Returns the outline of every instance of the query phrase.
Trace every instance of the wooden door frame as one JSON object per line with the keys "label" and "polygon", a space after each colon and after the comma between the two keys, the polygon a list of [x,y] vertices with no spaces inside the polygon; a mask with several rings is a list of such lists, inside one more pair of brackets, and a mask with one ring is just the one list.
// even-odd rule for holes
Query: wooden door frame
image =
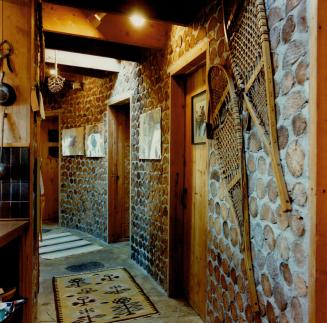
{"label": "wooden door frame", "polygon": [[[125,104],[129,104],[129,110],[130,114],[129,121],[129,127],[131,131],[131,118],[132,114],[131,111],[132,97],[132,93],[130,92],[125,92],[121,94],[110,98],[108,99],[106,103],[108,104],[107,113],[107,130],[109,133],[109,126],[110,128],[109,121],[110,123],[109,116],[109,111],[114,108],[115,109],[120,106]],[[109,215],[110,217],[109,210],[110,193],[109,174],[109,139],[108,137],[107,143],[108,165],[108,171],[107,176],[108,180],[107,201],[107,207],[108,211],[107,218],[107,242],[111,242],[109,240]],[[131,238],[131,191],[130,189],[129,198],[129,206],[130,204],[129,213],[129,235]],[[130,187],[131,185],[131,168],[132,160],[131,145],[130,148],[130,153],[129,151],[130,159],[130,170],[129,175]],[[130,140],[130,146],[131,144],[131,132],[130,130],[129,142]]]}
{"label": "wooden door frame", "polygon": [[[58,179],[58,215],[57,219],[58,224],[60,224],[61,214],[60,216],[61,202],[60,198],[61,178],[61,174],[60,169],[62,157],[61,159],[61,117],[62,109],[56,109],[58,110],[45,111],[45,118],[44,120],[39,117],[39,122],[40,122],[38,131],[41,131],[42,123],[44,121],[48,118],[58,118],[58,146],[59,150],[58,161],[58,175],[57,173]],[[40,179],[38,182],[38,201],[40,198]],[[39,172],[41,175],[41,161],[40,159]],[[41,224],[43,223],[43,220],[44,219],[40,218]],[[40,141],[40,145],[42,144]],[[41,235],[42,237],[42,233],[41,231]],[[38,209],[39,210],[40,206]],[[41,217],[42,215],[39,216]]]}
{"label": "wooden door frame", "polygon": [[170,149],[169,172],[169,211],[168,234],[168,296],[173,297],[181,296],[183,280],[181,277],[183,274],[183,243],[184,237],[183,213],[182,194],[184,186],[184,175],[185,171],[184,167],[185,125],[185,76],[195,70],[205,62],[206,66],[206,72],[208,71],[209,57],[209,50],[208,41],[205,39],[195,47],[184,55],[175,63],[168,68],[168,72],[170,75]]}

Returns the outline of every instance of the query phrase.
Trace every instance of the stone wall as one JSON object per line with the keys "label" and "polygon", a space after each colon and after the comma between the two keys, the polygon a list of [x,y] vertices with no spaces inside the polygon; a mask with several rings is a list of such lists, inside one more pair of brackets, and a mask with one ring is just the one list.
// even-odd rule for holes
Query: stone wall
{"label": "stone wall", "polygon": [[52,95],[48,94],[46,98],[46,109],[62,109],[60,131],[64,129],[79,127],[99,123],[104,123],[105,127],[105,158],[88,158],[84,156],[77,156],[61,157],[60,162],[60,193],[59,197],[60,203],[60,225],[81,230],[87,232],[100,239],[107,241],[108,237],[107,229],[108,217],[108,167],[107,138],[107,107],[106,100],[108,99],[113,83],[113,77],[102,79],[87,77],[83,77],[83,90],[74,90],[64,89],[60,95]]}
{"label": "stone wall", "polygon": [[[247,164],[249,180],[249,199],[251,215],[251,234],[255,277],[260,303],[262,321],[301,322],[307,320],[307,254],[309,250],[307,197],[308,175],[307,157],[309,153],[306,128],[309,116],[308,105],[308,34],[306,0],[280,0],[266,2],[273,55],[279,137],[283,170],[292,200],[293,213],[285,214],[279,212],[279,200],[269,158],[263,148],[255,127],[246,135]],[[152,53],[142,65],[129,65],[129,87],[133,90],[131,110],[132,126],[131,132],[132,148],[132,258],[146,270],[166,289],[168,285],[167,269],[168,259],[168,193],[169,157],[169,83],[168,66],[175,62],[206,37],[209,42],[210,64],[228,64],[228,55],[225,44],[220,3],[214,1],[191,27],[173,27],[166,50]],[[211,162],[209,175],[208,281],[207,322],[252,321],[253,315],[249,300],[244,260],[235,240],[235,222],[230,215],[229,207],[224,198],[217,165]],[[162,161],[143,161],[138,159],[139,114],[158,107],[162,108]],[[125,91],[124,73],[120,73],[114,92]],[[214,152],[210,142],[210,154]]]}
{"label": "stone wall", "polygon": [[[288,214],[280,212],[280,204],[275,180],[272,174],[271,162],[264,148],[255,126],[245,134],[249,197],[251,220],[251,235],[255,280],[259,298],[262,321],[277,322],[307,322],[307,294],[309,237],[307,233],[309,225],[307,202],[308,174],[308,157],[309,153],[307,127],[309,115],[308,106],[308,32],[306,8],[306,1],[284,1],[267,1],[266,6],[269,24],[274,67],[279,142],[282,166],[292,201],[293,211]],[[209,322],[219,321],[252,322],[253,316],[248,297],[245,267],[243,255],[240,255],[235,232],[235,221],[225,200],[224,191],[219,179],[219,170],[213,161],[210,165],[209,184],[210,189],[209,202],[209,252],[208,267],[209,275],[207,313]],[[212,161],[215,153],[211,144],[210,155]]]}
{"label": "stone wall", "polygon": [[[309,225],[307,202],[308,174],[308,159],[309,153],[307,127],[309,121],[308,100],[308,32],[306,8],[308,0],[266,0],[266,6],[269,22],[274,69],[279,141],[283,171],[292,200],[293,211],[289,214],[279,213],[279,200],[269,158],[263,148],[255,127],[245,134],[249,192],[251,235],[255,277],[260,303],[262,322],[307,322],[307,283],[308,279]],[[61,102],[64,109],[63,120],[66,128],[83,125],[89,122],[105,120],[103,100],[109,96],[117,96],[128,91],[132,92],[131,113],[131,232],[132,258],[149,273],[167,290],[168,284],[168,204],[170,93],[168,67],[175,62],[202,40],[207,38],[209,43],[209,64],[228,64],[228,55],[224,38],[223,15],[219,0],[208,6],[190,28],[173,26],[167,46],[164,50],[151,53],[142,64],[122,63],[122,70],[115,80],[87,81],[84,94],[80,93],[72,94]],[[235,221],[230,215],[229,206],[224,197],[222,183],[220,182],[218,165],[213,162],[214,149],[211,141],[209,147],[210,168],[209,172],[208,257],[207,322],[252,322],[253,316],[248,295],[248,289],[243,256],[239,251]],[[105,202],[98,211],[84,202],[90,198],[101,201],[100,193],[93,183],[96,178],[103,187],[106,170],[106,159],[89,161],[84,158],[64,158],[62,165],[62,200],[66,201],[63,218],[67,215],[65,224],[84,229],[90,219],[97,219],[106,227],[106,218],[102,218],[106,207]],[[138,160],[140,114],[159,107],[162,109],[162,159],[158,161]],[[93,81],[107,91],[94,90],[97,94],[90,95]],[[86,172],[93,174],[93,167],[98,172],[91,181],[84,178]],[[81,208],[86,217],[70,212]],[[107,193],[107,186],[101,190],[102,198]],[[74,189],[77,182],[82,189]],[[74,178],[69,178],[70,173],[74,174]],[[92,99],[99,94],[99,99]],[[105,233],[101,232],[102,239]]]}

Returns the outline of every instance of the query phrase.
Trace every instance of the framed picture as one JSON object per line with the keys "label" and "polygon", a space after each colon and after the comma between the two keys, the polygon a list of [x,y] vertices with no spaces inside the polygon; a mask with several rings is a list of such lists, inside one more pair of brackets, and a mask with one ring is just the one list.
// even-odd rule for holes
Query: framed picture
{"label": "framed picture", "polygon": [[195,144],[205,144],[207,140],[206,132],[207,112],[206,91],[201,92],[195,95],[191,98],[192,102],[192,143]]}
{"label": "framed picture", "polygon": [[85,126],[85,147],[86,157],[105,157],[104,140],[104,125],[102,123],[98,124]]}
{"label": "framed picture", "polygon": [[80,128],[63,129],[62,132],[62,154],[63,156],[84,155],[84,127],[78,127]]}
{"label": "framed picture", "polygon": [[139,151],[139,159],[161,159],[161,108],[156,109],[146,113],[141,114],[140,119],[140,128]]}

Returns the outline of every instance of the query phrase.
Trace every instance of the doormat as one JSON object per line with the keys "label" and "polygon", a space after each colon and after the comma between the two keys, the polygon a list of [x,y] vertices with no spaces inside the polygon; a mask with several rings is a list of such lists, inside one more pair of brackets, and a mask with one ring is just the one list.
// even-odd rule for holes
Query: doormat
{"label": "doormat", "polygon": [[76,255],[84,253],[93,252],[102,249],[102,246],[97,245],[92,243],[91,242],[74,235],[69,232],[53,234],[44,235],[42,240],[40,243],[39,253],[42,258],[47,259],[53,259]]}
{"label": "doormat", "polygon": [[57,277],[53,277],[53,283],[58,323],[104,322],[108,323],[122,321],[150,315],[158,313],[157,309],[128,271],[124,268],[110,269],[79,274]]}

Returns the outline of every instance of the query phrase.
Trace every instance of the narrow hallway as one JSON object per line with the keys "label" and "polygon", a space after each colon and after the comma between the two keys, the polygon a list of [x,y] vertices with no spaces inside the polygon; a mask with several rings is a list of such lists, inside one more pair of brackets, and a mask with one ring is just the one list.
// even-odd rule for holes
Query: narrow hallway
{"label": "narrow hallway", "polygon": [[[125,242],[112,244],[107,244],[100,241],[87,234],[74,230],[69,230],[74,234],[104,248],[94,252],[87,253],[66,257],[51,260],[47,260],[40,257],[40,291],[38,299],[38,323],[53,323],[57,322],[52,282],[52,276],[72,275],[77,273],[98,270],[123,267],[127,269],[141,287],[157,308],[160,313],[131,320],[129,321],[166,323],[175,322],[183,322],[194,323],[202,321],[188,304],[181,300],[172,299],[167,297],[165,293],[154,280],[130,259],[130,247],[129,242]],[[46,227],[51,229],[51,233],[59,233],[64,230],[59,227]]]}

